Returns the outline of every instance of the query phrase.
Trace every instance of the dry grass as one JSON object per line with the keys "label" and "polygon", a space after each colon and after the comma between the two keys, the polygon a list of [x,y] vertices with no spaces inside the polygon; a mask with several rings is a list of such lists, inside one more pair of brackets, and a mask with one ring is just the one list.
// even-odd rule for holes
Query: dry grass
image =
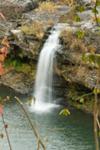
{"label": "dry grass", "polygon": [[68,30],[64,30],[61,34],[61,38],[67,46],[69,48],[71,48],[69,49],[73,51],[74,49],[74,51],[77,50],[75,51],[86,52],[87,51],[87,47],[83,41],[83,40],[78,38],[75,34],[76,33],[72,33],[74,32],[70,29]]}
{"label": "dry grass", "polygon": [[71,41],[72,39],[72,29],[70,28],[66,30],[64,30],[62,31],[60,36],[65,42],[66,40]]}
{"label": "dry grass", "polygon": [[41,11],[39,12],[44,11],[51,12],[51,13],[56,11],[57,7],[57,6],[54,2],[48,1],[47,2],[43,2],[39,3],[39,7],[35,10],[37,11]]}
{"label": "dry grass", "polygon": [[64,5],[73,6],[75,4],[75,0],[61,0],[59,3]]}
{"label": "dry grass", "polygon": [[87,51],[87,47],[86,46],[83,42],[82,40],[76,38],[75,40],[74,38],[70,47],[71,49],[76,50],[82,52],[86,52]]}
{"label": "dry grass", "polygon": [[96,47],[94,44],[92,44],[88,45],[87,49],[88,47],[88,52],[93,53],[95,53],[97,48]]}
{"label": "dry grass", "polygon": [[30,25],[31,24],[27,25],[23,25],[21,28],[21,29],[24,34],[31,35],[35,35],[38,39],[42,39],[44,35],[44,27],[42,26],[44,26],[42,22],[36,21],[35,22]]}

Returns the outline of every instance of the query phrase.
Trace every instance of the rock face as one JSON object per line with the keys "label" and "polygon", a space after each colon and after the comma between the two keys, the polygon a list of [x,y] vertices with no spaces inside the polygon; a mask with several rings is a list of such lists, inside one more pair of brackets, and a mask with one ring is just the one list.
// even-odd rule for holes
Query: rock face
{"label": "rock face", "polygon": [[[92,52],[100,55],[100,43],[99,45],[100,37],[100,32],[98,28],[93,21],[92,15],[94,15],[92,11],[90,6],[90,2],[88,2],[89,10],[86,9],[85,11],[76,13],[75,11],[74,15],[79,15],[80,21],[78,22],[76,21],[77,17],[72,15],[72,9],[67,6],[63,5],[59,5],[51,7],[51,2],[49,5],[49,11],[48,9],[48,5],[44,5],[44,4],[33,11],[30,9],[38,6],[37,2],[33,4],[31,0],[23,2],[20,0],[18,4],[18,7],[16,11],[15,10],[16,1],[13,3],[15,15],[10,15],[13,13],[8,10],[11,14],[7,13],[4,8],[5,8],[6,4],[2,2],[2,9],[0,6],[0,10],[4,15],[7,19],[6,21],[1,19],[0,22],[0,41],[6,35],[8,38],[10,46],[8,57],[5,63],[5,74],[0,77],[0,84],[2,84],[10,87],[16,91],[22,94],[28,94],[32,92],[35,78],[37,61],[38,61],[38,57],[44,43],[50,33],[50,29],[57,23],[68,23],[65,28],[60,37],[60,42],[62,46],[61,50],[57,51],[56,56],[56,62],[54,65],[54,82],[53,84],[55,97],[59,98],[57,103],[66,103],[65,99],[70,99],[78,101],[77,98],[82,95],[90,93],[96,85],[97,77],[97,67],[90,64],[85,63],[82,59],[83,54]],[[86,1],[80,1],[80,4],[84,4],[87,5]],[[12,6],[9,2],[9,6],[7,8],[11,9]],[[76,19],[71,21],[71,17],[75,17]],[[16,17],[17,13],[20,16]],[[60,99],[63,97],[63,101]]]}
{"label": "rock face", "polygon": [[0,13],[1,11],[6,18],[7,19],[16,19],[21,17],[22,13],[28,11],[37,7],[38,6],[38,2],[40,1],[36,0],[38,1],[33,0],[35,1],[31,0],[26,0],[28,1],[20,0],[4,0],[6,1],[0,0]]}
{"label": "rock face", "polygon": [[[0,40],[2,41],[3,37],[7,35],[10,45],[10,47],[8,57],[6,60],[5,64],[4,64],[6,69],[4,75],[2,75],[0,79],[0,83],[10,87],[14,89],[14,90],[23,94],[27,94],[31,92],[32,92],[35,78],[36,66],[39,54],[40,51],[45,41],[50,33],[49,32],[53,25],[59,22],[59,19],[61,15],[65,14],[68,9],[68,7],[64,6],[57,7],[53,12],[48,11],[48,13],[43,9],[41,12],[40,8],[33,11],[30,10],[35,8],[33,7],[37,7],[37,3],[40,1],[33,1],[29,0],[27,1],[23,1],[19,0],[11,1],[7,4],[7,3],[1,0],[0,2],[2,2],[2,7],[0,4],[0,12],[5,16],[6,20],[1,19],[0,17],[0,29],[4,29],[0,33]],[[19,15],[16,17],[17,13]],[[4,8],[6,7],[7,9]]]}
{"label": "rock face", "polygon": [[[58,103],[66,105],[70,104],[75,106],[86,110],[93,111],[93,106],[94,102],[93,91],[94,87],[96,87],[100,89],[100,85],[96,86],[97,79],[99,83],[100,83],[100,76],[97,75],[98,70],[97,65],[83,61],[84,57],[84,54],[96,54],[100,55],[100,27],[96,26],[95,18],[95,14],[93,13],[94,3],[89,0],[78,0],[74,1],[76,6],[76,2],[78,7],[69,7],[73,5],[68,3],[71,1],[62,1],[64,2],[57,0],[48,1],[42,0],[6,0],[0,0],[0,43],[5,36],[8,38],[10,46],[9,53],[4,64],[5,69],[5,73],[0,77],[0,85],[4,85],[11,88],[16,92],[30,96],[32,94],[36,73],[36,68],[39,55],[45,41],[48,37],[51,29],[55,24],[60,23],[67,23],[65,29],[61,34],[59,38],[60,38],[61,49],[56,52],[54,67],[54,78],[53,87],[54,101],[56,98]],[[100,6],[97,7],[98,12],[97,16],[100,23]],[[0,49],[3,45],[0,44]],[[38,3],[42,1],[44,3]]]}
{"label": "rock face", "polygon": [[[56,60],[57,58],[56,70],[55,68],[56,74],[58,74],[64,81],[65,79],[65,91],[64,93],[65,99],[70,99],[70,102],[75,103],[73,104],[77,105],[76,103],[80,104],[79,108],[80,107],[82,106],[82,103],[86,103],[85,104],[92,101],[92,97],[90,95],[88,98],[88,93],[92,93],[94,88],[97,87],[99,90],[100,88],[100,78],[98,74],[100,68],[99,68],[94,64],[90,62],[84,61],[84,56],[87,52],[87,54],[93,53],[92,54],[100,56],[100,49],[99,44],[100,38],[99,33],[100,33],[97,26],[90,26],[90,30],[89,28],[85,26],[85,29],[83,24],[79,25],[79,23],[77,27],[77,25],[66,28],[62,33],[60,38],[62,46],[61,52],[60,50],[59,52],[58,50]],[[85,94],[87,93],[87,96],[82,99],[83,101],[81,104],[80,100],[81,102],[81,96]],[[93,110],[92,106],[94,105],[91,105],[91,107],[89,111],[92,111]],[[87,109],[85,105],[85,110]],[[98,81],[98,86],[97,83],[97,79]],[[89,105],[91,104],[86,104]]]}
{"label": "rock face", "polygon": [[4,75],[0,78],[0,83],[8,87],[12,87],[10,88],[15,89],[16,92],[23,94],[27,94],[31,92],[32,92],[33,80],[28,77],[28,75],[27,75],[22,72],[19,73],[14,70],[11,71]]}

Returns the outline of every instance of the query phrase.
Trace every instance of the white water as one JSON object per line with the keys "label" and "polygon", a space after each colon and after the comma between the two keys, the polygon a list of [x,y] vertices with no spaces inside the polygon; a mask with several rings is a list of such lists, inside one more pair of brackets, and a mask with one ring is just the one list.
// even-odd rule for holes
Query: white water
{"label": "white water", "polygon": [[35,104],[34,102],[34,98],[32,102],[32,107],[34,111],[43,112],[51,110],[49,109],[58,106],[55,104],[53,104],[52,86],[53,78],[53,68],[55,52],[60,48],[59,40],[59,36],[62,28],[63,28],[63,25],[58,24],[58,25],[54,27],[54,28],[51,32],[51,34],[45,43],[42,50],[41,51],[39,58],[37,69],[35,85],[34,94],[35,100]]}

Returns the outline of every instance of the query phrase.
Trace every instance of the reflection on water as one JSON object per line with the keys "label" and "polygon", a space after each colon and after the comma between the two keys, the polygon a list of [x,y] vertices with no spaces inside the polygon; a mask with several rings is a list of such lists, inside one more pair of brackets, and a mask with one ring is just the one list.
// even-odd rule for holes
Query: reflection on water
{"label": "reflection on water", "polygon": [[[67,117],[61,116],[59,116],[59,112],[61,108],[56,108],[50,113],[36,114],[32,112],[29,112],[30,116],[32,120],[37,126],[41,135],[42,139],[44,138],[45,143],[47,146],[47,150],[95,150],[94,146],[92,130],[92,120],[91,116],[83,113],[79,111],[72,110],[71,115]],[[5,105],[5,121],[7,122],[10,139],[13,149],[14,150],[36,150],[36,143],[35,138],[31,129],[25,117],[17,103],[13,102]],[[4,138],[0,140],[0,150],[9,150],[9,149],[5,135]],[[0,119],[0,132],[4,132],[4,131],[1,118]],[[5,90],[4,93],[2,91],[2,96],[5,92],[8,94]]]}

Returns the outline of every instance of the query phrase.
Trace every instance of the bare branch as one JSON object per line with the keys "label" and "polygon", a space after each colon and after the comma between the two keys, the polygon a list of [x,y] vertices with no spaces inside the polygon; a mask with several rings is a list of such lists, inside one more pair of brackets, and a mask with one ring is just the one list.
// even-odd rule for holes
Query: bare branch
{"label": "bare branch", "polygon": [[[38,132],[36,128],[33,124],[30,118],[23,105],[23,104],[18,97],[15,96],[15,98],[18,103],[21,107],[24,112],[25,116],[26,116],[31,127],[36,138],[38,142],[38,144],[42,146],[43,150],[46,150],[46,146],[45,145],[42,141]],[[38,145],[38,147],[39,147],[39,146]],[[38,148],[38,150],[39,150],[39,149]]]}
{"label": "bare branch", "polygon": [[3,114],[2,116],[2,119],[5,131],[8,143],[9,147],[10,150],[12,150],[12,148],[9,137],[6,125]]}

